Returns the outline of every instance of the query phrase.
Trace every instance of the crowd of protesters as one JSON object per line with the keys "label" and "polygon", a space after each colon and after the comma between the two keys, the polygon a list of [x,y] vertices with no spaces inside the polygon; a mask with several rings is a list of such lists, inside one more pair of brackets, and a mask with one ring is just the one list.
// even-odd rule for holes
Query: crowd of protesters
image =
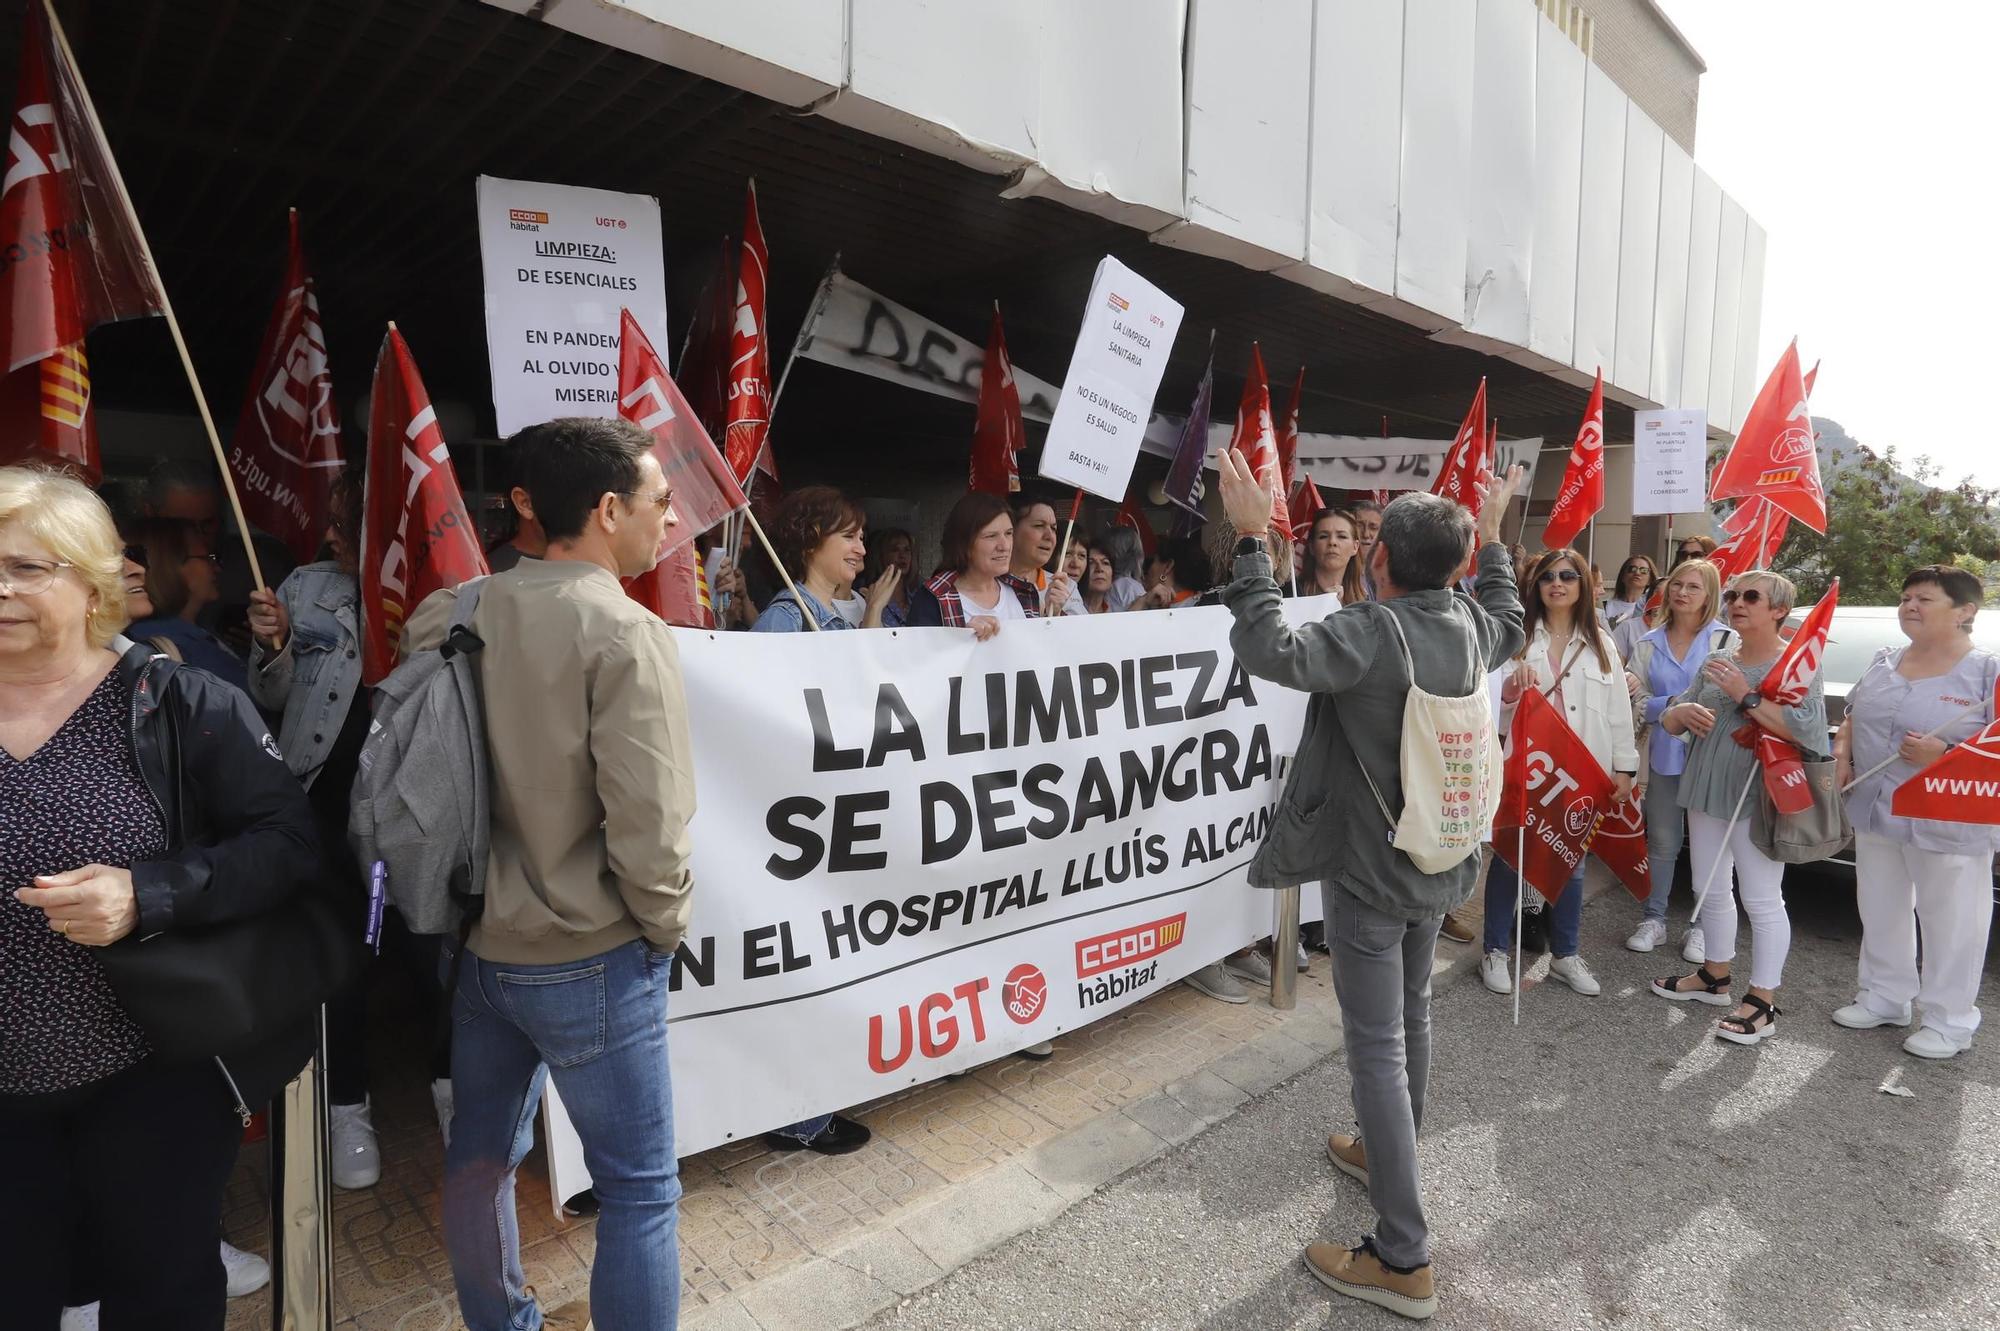
{"label": "crowd of protesters", "polygon": [[[1728,1007],[1715,1035],[1749,1045],[1774,1035],[1789,937],[1781,864],[1757,847],[1737,807],[1757,759],[1731,736],[1745,722],[1837,761],[1855,826],[1864,935],[1856,1000],[1830,1016],[1850,1029],[1918,1024],[1905,1049],[1949,1059],[1972,1041],[2000,834],[1893,815],[1888,792],[1992,719],[1959,701],[1994,697],[2000,662],[1969,641],[1983,589],[1954,567],[1912,571],[1898,613],[1910,645],[1871,661],[1831,742],[1819,682],[1789,706],[1758,691],[1782,651],[1797,589],[1775,572],[1720,579],[1706,537],[1684,541],[1664,577],[1643,554],[1624,561],[1605,596],[1585,555],[1502,545],[1498,523],[1518,477],[1496,479],[1479,516],[1429,495],[1324,508],[1291,541],[1269,528],[1268,494],[1233,453],[1220,459],[1224,520],[1150,544],[1120,520],[1065,537],[1061,504],[1050,496],[965,494],[944,519],[938,567],[925,573],[908,530],[870,529],[861,503],[828,485],[790,491],[769,523],[775,567],[709,559],[709,598],[721,628],[794,633],[944,626],[988,641],[1016,620],[1227,605],[1244,668],[1312,695],[1297,764],[1250,877],[1259,887],[1319,882],[1360,1132],[1328,1139],[1331,1163],[1367,1183],[1379,1223],[1355,1248],[1313,1244],[1307,1265],[1333,1288],[1412,1316],[1436,1307],[1415,1151],[1429,1068],[1429,962],[1438,937],[1482,938],[1481,978],[1505,994],[1522,878],[1497,855],[1420,871],[1397,838],[1405,712],[1413,699],[1491,697],[1500,734],[1529,689],[1542,693],[1646,819],[1654,887],[1625,946],[1646,954],[1671,938],[1670,901],[1684,839],[1693,882],[1711,884],[1680,940],[1693,971],[1653,982],[1660,998]],[[220,1202],[244,1118],[299,1070],[313,1042],[293,1010],[225,1061],[169,1057],[117,943],[253,919],[298,899],[357,900],[365,877],[347,842],[349,802],[374,700],[361,678],[360,477],[335,485],[323,559],[294,568],[277,543],[258,542],[269,590],[254,587],[238,541],[224,539],[214,478],[171,464],[115,507],[55,472],[0,467],[0,795],[24,814],[0,827],[0,860],[17,889],[0,900],[0,1139],[19,1169],[5,1240],[31,1260],[26,1326],[98,1299],[113,1322],[142,1306],[185,1325],[215,1325],[223,1301],[268,1279],[263,1261],[219,1241]],[[509,440],[508,529],[486,552],[496,574],[472,602],[493,789],[486,909],[462,944],[390,928],[385,960],[440,1014],[429,1078],[446,1157],[443,1225],[463,1315],[473,1328],[529,1325],[539,1313],[521,1268],[512,1191],[544,1080],[557,1084],[589,1160],[600,1217],[590,1306],[542,1311],[545,1326],[672,1327],[678,1309],[677,1178],[663,1010],[670,962],[693,907],[688,826],[695,796],[675,639],[619,582],[649,569],[676,517],[648,435],[618,420],[560,420]],[[366,1011],[369,974],[358,964],[324,995],[333,1182],[350,1191],[379,1182]],[[1552,977],[1586,998],[1602,989],[1581,953],[1582,869],[1538,922]],[[1244,1003],[1277,964],[1267,944],[1199,967],[1186,983],[1216,1000]],[[842,1155],[870,1142],[866,1124],[831,1112],[765,1134],[770,1149]],[[448,589],[411,615],[405,652],[436,647],[460,606]],[[1324,618],[1289,628],[1278,607],[1288,595],[1326,598]],[[1734,987],[1738,896],[1752,926],[1747,990]],[[1300,800],[1365,788],[1321,818]]]}

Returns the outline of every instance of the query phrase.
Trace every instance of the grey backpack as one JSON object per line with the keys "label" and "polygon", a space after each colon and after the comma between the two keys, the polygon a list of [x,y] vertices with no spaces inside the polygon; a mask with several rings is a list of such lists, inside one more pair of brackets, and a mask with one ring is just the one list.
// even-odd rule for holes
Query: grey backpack
{"label": "grey backpack", "polygon": [[364,872],[386,875],[386,900],[397,908],[410,932],[425,934],[463,933],[482,908],[490,833],[490,781],[477,656],[485,644],[471,629],[483,578],[460,585],[445,638],[439,647],[408,655],[376,688],[372,718],[352,792],[349,839]]}

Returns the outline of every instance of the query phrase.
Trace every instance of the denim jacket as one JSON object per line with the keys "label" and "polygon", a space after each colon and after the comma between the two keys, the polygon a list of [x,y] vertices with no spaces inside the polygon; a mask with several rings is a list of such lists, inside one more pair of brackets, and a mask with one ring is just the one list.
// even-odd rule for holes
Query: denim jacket
{"label": "denim jacket", "polygon": [[252,643],[248,690],[259,706],[282,713],[279,743],[290,771],[309,788],[335,744],[361,681],[357,582],[328,560],[299,567],[281,584],[277,595],[289,618],[290,634],[283,650],[273,654],[260,643]]}

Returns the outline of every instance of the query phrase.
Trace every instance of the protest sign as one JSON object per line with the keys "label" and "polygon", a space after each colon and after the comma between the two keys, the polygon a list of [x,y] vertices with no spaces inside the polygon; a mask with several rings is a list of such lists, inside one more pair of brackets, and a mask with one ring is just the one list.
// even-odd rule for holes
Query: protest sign
{"label": "protest sign", "polygon": [[1099,263],[1070,365],[1041,456],[1040,475],[1122,503],[1151,413],[1154,398],[1182,318],[1183,306],[1109,255]]}
{"label": "protest sign", "polygon": [[[1303,729],[1305,696],[1247,676],[1228,649],[1229,612],[1217,607],[1013,623],[985,644],[955,630],[889,630],[817,635],[675,633],[685,679],[699,809],[690,827],[697,894],[692,928],[677,955],[668,1004],[678,1152],[683,1156],[978,1066],[1126,1007],[1271,931],[1273,895],[1247,887],[1246,870],[1280,798],[1279,768]],[[558,1199],[588,1186],[572,1130],[552,1108],[547,1133]],[[1335,604],[1327,596],[1285,602],[1292,623],[1322,618]]]}
{"label": "protest sign", "polygon": [[1634,416],[1633,516],[1702,512],[1706,507],[1706,411],[1698,408],[1640,411]]}
{"label": "protest sign", "polygon": [[527,426],[561,416],[609,416],[617,414],[620,310],[628,307],[656,346],[667,346],[667,320],[660,210],[655,198],[593,189],[479,176],[477,197],[488,341],[497,429],[503,437]]}

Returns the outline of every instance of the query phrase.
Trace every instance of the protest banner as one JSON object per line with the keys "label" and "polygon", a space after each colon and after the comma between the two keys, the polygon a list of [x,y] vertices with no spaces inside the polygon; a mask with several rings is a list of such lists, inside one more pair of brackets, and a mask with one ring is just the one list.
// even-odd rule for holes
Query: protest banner
{"label": "protest banner", "polygon": [[1706,410],[1697,408],[1635,412],[1632,512],[1635,516],[1700,512],[1705,508]]}
{"label": "protest banner", "polygon": [[1040,475],[1122,504],[1152,410],[1152,405],[1182,318],[1183,306],[1109,255],[1097,267],[1076,345],[1040,460]]}
{"label": "protest banner", "polygon": [[497,428],[502,436],[558,416],[611,416],[617,411],[620,309],[628,307],[656,346],[667,346],[666,290],[659,205],[654,197],[480,175],[477,184],[477,211],[484,285],[487,334]]}
{"label": "protest banner", "polygon": [[[668,1003],[678,1151],[682,1156],[978,1066],[1121,1009],[1271,931],[1273,896],[1246,886],[1246,871],[1280,797],[1279,769],[1303,728],[1305,696],[1247,676],[1228,649],[1229,612],[1214,608],[1013,623],[985,644],[949,629],[780,636],[675,631],[687,691],[698,808],[691,829],[696,896],[693,927],[677,955]],[[555,1198],[587,1187],[577,1142],[551,1096],[547,1127]],[[1323,618],[1335,604],[1327,596],[1285,602],[1291,623]]]}

